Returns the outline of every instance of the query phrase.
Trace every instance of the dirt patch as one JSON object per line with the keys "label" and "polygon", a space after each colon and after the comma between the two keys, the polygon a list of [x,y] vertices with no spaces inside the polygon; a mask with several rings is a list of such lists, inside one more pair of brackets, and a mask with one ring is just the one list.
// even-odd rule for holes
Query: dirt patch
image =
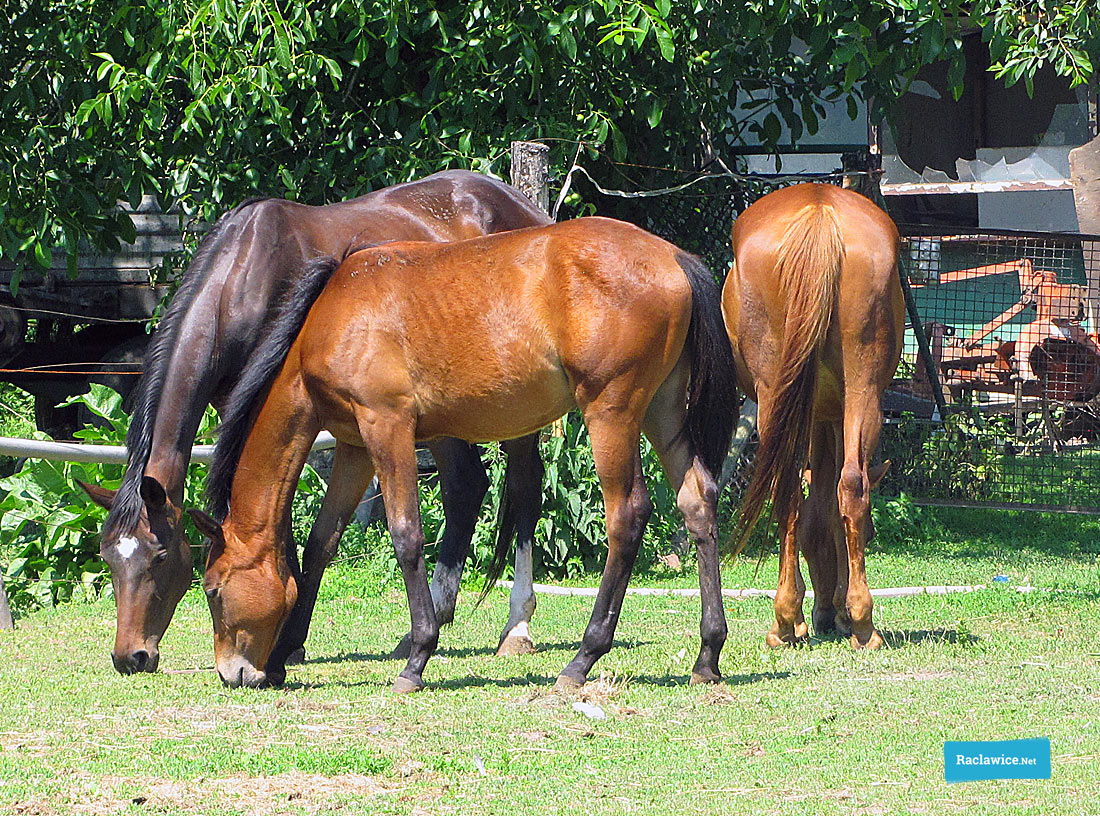
{"label": "dirt patch", "polygon": [[[222,808],[228,807],[245,816],[275,816],[339,812],[347,799],[361,799],[390,794],[399,794],[409,783],[403,780],[358,774],[340,774],[331,776],[293,772],[268,776],[252,777],[241,775],[223,778],[176,782],[164,780],[142,780],[122,778],[86,778],[75,781],[66,793],[50,800],[42,799],[15,803],[13,813],[17,816],[59,816],[66,814],[85,816],[105,816],[135,806],[152,814],[172,813],[199,814],[209,812],[212,805]],[[419,791],[415,799],[438,798],[442,790]]]}

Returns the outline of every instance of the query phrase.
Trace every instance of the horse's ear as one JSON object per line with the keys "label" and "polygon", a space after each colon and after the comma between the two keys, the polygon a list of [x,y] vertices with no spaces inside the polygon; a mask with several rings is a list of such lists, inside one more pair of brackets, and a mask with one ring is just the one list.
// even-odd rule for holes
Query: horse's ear
{"label": "horse's ear", "polygon": [[96,504],[106,509],[110,510],[118,491],[100,487],[95,485],[91,485],[79,480],[75,480],[77,484],[87,495]]}
{"label": "horse's ear", "polygon": [[162,510],[167,504],[167,494],[162,484],[155,478],[148,476],[143,476],[141,481],[139,490],[141,497],[146,505],[151,510]]}
{"label": "horse's ear", "polygon": [[868,476],[871,488],[875,488],[890,470],[891,464],[891,460],[887,459],[880,464],[873,467],[869,470]]}
{"label": "horse's ear", "polygon": [[211,516],[199,509],[195,508],[188,508],[187,511],[198,530],[208,539],[216,545],[225,543],[221,525]]}

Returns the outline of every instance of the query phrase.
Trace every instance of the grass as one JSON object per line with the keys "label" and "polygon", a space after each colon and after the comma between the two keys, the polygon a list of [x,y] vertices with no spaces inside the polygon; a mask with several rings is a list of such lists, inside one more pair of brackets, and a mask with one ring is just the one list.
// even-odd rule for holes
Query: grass
{"label": "grass", "polygon": [[[613,649],[578,696],[550,694],[553,679],[576,650],[591,600],[543,596],[532,628],[541,650],[532,657],[496,658],[491,650],[507,612],[507,596],[498,590],[477,610],[468,591],[425,674],[429,690],[404,699],[387,690],[400,665],[386,656],[408,623],[401,589],[354,562],[340,564],[325,583],[305,664],[292,669],[284,690],[228,690],[210,670],[210,624],[201,592],[188,593],[163,644],[162,674],[125,678],[113,673],[107,655],[115,618],[109,599],[28,615],[15,633],[0,633],[0,813],[237,814],[549,814],[594,813],[941,814],[1071,814],[1095,812],[1100,786],[1100,586],[1095,519],[935,510],[928,541],[891,544],[870,557],[873,586],[989,582],[997,574],[1072,591],[1022,594],[998,584],[974,594],[881,600],[875,613],[890,647],[875,653],[853,653],[843,641],[815,640],[809,648],[776,652],[761,646],[771,611],[767,600],[727,601],[730,635],[721,661],[727,682],[711,689],[686,685],[697,646],[697,600],[628,596]],[[1052,780],[947,784],[942,780],[944,740],[1011,738],[1049,736],[1053,755]],[[749,584],[755,565],[747,559],[727,568],[726,586]],[[590,719],[572,707],[579,700],[601,707],[607,719]],[[766,560],[754,585],[771,585],[775,565]],[[649,583],[692,584],[685,574]]]}

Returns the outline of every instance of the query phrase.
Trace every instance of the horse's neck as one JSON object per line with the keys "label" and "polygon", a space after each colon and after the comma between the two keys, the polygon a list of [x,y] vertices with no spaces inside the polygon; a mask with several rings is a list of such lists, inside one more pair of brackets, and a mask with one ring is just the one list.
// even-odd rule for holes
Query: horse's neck
{"label": "horse's neck", "polygon": [[[164,361],[163,385],[153,423],[151,448],[144,473],[158,479],[173,498],[180,501],[196,433],[206,408],[227,385],[233,384],[254,348],[270,312],[285,287],[302,266],[302,257],[286,250],[274,254],[270,244],[253,245],[244,250],[237,242],[219,249],[209,263],[209,274],[182,316],[171,352]],[[248,308],[239,308],[242,298],[248,301]]]}
{"label": "horse's neck", "polygon": [[210,354],[199,352],[180,365],[172,364],[158,404],[153,426],[153,435],[149,459],[145,468],[145,474],[156,478],[176,502],[182,500],[183,487],[197,431],[206,407],[213,397],[220,376]]}
{"label": "horse's neck", "polygon": [[261,556],[289,533],[293,500],[298,481],[320,426],[304,392],[297,383],[287,389],[285,381],[276,381],[247,436],[233,479],[227,521],[244,555]]}

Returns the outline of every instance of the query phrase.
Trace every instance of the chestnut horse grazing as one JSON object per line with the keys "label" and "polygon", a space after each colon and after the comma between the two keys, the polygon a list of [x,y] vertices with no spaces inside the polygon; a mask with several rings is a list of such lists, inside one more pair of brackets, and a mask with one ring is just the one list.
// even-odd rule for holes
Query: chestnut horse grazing
{"label": "chestnut horse grazing", "polygon": [[[880,400],[898,365],[903,341],[904,306],[897,268],[898,232],[889,217],[864,196],[830,185],[802,184],[773,192],[754,203],[735,222],[732,233],[735,260],[721,299],[740,383],[759,406],[760,444],[741,513],[740,546],[744,544],[769,495],[781,537],[779,582],[775,599],[775,622],[766,639],[771,646],[795,643],[808,635],[801,607],[805,589],[798,566],[799,549],[806,555],[815,592],[813,623],[818,634],[836,630],[850,635],[853,648],[877,648],[883,642],[872,621],[872,601],[865,574],[865,546],[873,534],[869,493],[890,464],[869,468],[882,426]],[[803,504],[803,472],[809,470],[809,498]]]}
{"label": "chestnut horse grazing", "polygon": [[642,473],[639,436],[644,431],[658,453],[698,552],[702,595],[702,643],[692,681],[719,680],[718,656],[726,635],[716,543],[716,473],[728,448],[734,417],[733,364],[721,319],[719,290],[699,260],[632,225],[603,218],[588,218],[449,244],[394,243],[357,252],[344,260],[312,263],[255,353],[230,399],[208,486],[213,516],[189,511],[212,545],[204,583],[214,621],[216,669],[228,685],[261,685],[267,658],[298,591],[284,558],[292,494],[313,437],[323,427],[336,436],[340,492],[355,496],[377,472],[411,613],[411,656],[393,687],[400,692],[420,689],[424,666],[437,645],[439,626],[426,579],[413,443],[446,435],[473,442],[522,438],[578,406],[588,427],[605,504],[610,552],[581,650],[558,679],[561,686],[581,684],[598,658],[609,650],[635,557],[652,507]]}
{"label": "chestnut horse grazing", "polygon": [[[155,671],[159,661],[159,643],[193,576],[191,552],[180,518],[185,477],[194,436],[207,403],[222,405],[282,296],[311,258],[345,254],[350,248],[393,240],[451,241],[552,222],[516,189],[483,175],[457,169],[381,190],[349,201],[316,207],[275,199],[247,201],[221,218],[204,240],[168,310],[147,355],[137,405],[126,440],[130,458],[120,490],[82,485],[92,499],[110,510],[101,535],[101,551],[110,568],[117,608],[117,625],[112,660],[119,673]],[[489,483],[477,449],[455,439],[433,441],[447,523],[432,587],[440,619],[450,621],[473,529]],[[500,649],[513,652],[533,649],[526,627],[535,605],[530,583],[531,541],[540,510],[542,468],[534,437],[510,442],[501,538],[517,537],[517,579]],[[304,549],[304,571],[299,572],[295,544],[287,537],[292,570],[299,576],[300,602],[284,631],[268,671],[277,676],[285,674],[285,660],[304,644],[322,572],[335,553],[345,519],[327,496]]]}

